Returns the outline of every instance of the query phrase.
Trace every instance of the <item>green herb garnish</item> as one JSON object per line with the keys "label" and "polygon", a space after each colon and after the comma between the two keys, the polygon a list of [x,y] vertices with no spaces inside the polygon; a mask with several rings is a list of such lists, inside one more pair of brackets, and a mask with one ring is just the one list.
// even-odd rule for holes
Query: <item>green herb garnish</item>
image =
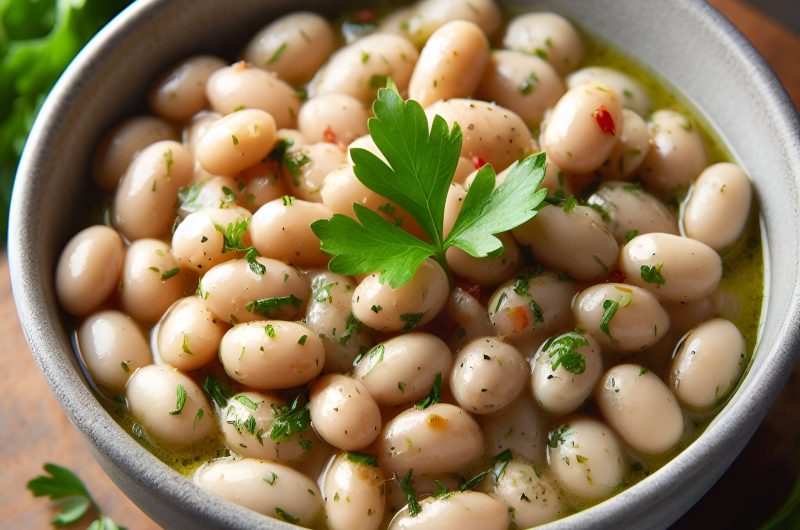
{"label": "green herb garnish", "polygon": [[255,411],[258,409],[258,404],[254,402],[245,395],[237,395],[234,399],[249,409]]}
{"label": "green herb garnish", "polygon": [[298,309],[302,306],[302,300],[292,295],[282,297],[276,297],[264,298],[248,302],[245,306],[246,311],[252,313],[258,313],[269,318],[274,318],[273,311],[282,311],[285,306],[292,306]]}
{"label": "green herb garnish", "polygon": [[369,454],[363,453],[354,452],[346,451],[345,454],[348,460],[358,463],[365,464],[374,467],[378,466],[377,456]]}
{"label": "green herb garnish", "polygon": [[299,394],[288,408],[286,405],[276,406],[272,407],[274,418],[268,432],[269,438],[274,441],[280,441],[286,439],[303,432],[309,428],[311,423],[310,412],[307,405],[299,406],[300,395]]}
{"label": "green herb garnish", "polygon": [[280,60],[281,57],[288,45],[287,42],[282,42],[280,45],[267,62],[266,65],[270,65],[275,63]]}
{"label": "green herb garnish", "polygon": [[660,285],[663,285],[667,282],[661,272],[663,264],[658,264],[650,266],[646,265],[642,265],[640,269],[640,273],[642,280],[648,283]]}
{"label": "green herb garnish", "polygon": [[572,435],[576,432],[574,430],[570,430],[569,425],[564,424],[554,429],[548,433],[547,441],[548,447],[555,448],[559,445],[565,442],[567,437]]}
{"label": "green herb garnish", "polygon": [[413,474],[413,469],[410,469],[406,475],[401,478],[394,471],[393,478],[398,484],[408,503],[409,514],[411,517],[415,517],[422,511],[422,507],[417,500],[417,496],[414,488],[412,476]]}
{"label": "green herb garnish", "polygon": [[416,405],[419,410],[423,410],[430,406],[439,402],[440,401],[442,374],[438,371],[435,377],[433,386],[430,394],[419,403]]}
{"label": "green herb garnish", "polygon": [[554,373],[559,366],[563,366],[565,370],[571,373],[578,374],[584,373],[586,366],[584,355],[577,351],[578,348],[589,344],[588,340],[580,332],[569,332],[545,343],[543,350],[550,358],[552,362],[551,369]]}
{"label": "green herb garnish", "polygon": [[212,375],[208,374],[205,378],[203,384],[203,389],[207,396],[221,409],[227,406],[228,400],[231,395],[231,391]]}
{"label": "green herb garnish", "polygon": [[176,405],[175,410],[171,411],[169,415],[177,415],[181,413],[184,407],[186,400],[187,394],[184,385],[178,384],[176,387]]}

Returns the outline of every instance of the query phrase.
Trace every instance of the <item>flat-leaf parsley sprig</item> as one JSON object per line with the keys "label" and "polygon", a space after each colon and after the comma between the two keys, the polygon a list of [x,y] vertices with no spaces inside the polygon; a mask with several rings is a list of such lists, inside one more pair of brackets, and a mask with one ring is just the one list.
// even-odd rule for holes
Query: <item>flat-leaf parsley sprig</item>
{"label": "flat-leaf parsley sprig", "polygon": [[414,100],[404,101],[390,81],[389,86],[380,90],[373,106],[375,117],[369,120],[370,136],[389,164],[367,150],[355,148],[351,150],[355,175],[365,186],[406,210],[424,230],[429,241],[422,241],[389,222],[377,213],[359,204],[353,204],[356,220],[338,213],[328,220],[317,221],[310,226],[321,242],[322,250],[333,256],[329,264],[330,271],[348,275],[381,272],[380,281],[396,288],[408,283],[424,260],[433,256],[447,272],[445,254],[448,247],[457,247],[476,257],[501,254],[504,250],[502,243],[495,235],[513,228],[531,219],[546,196],[546,190],[537,190],[545,174],[545,155],[541,152],[514,165],[501,185],[495,188],[495,170],[488,164],[480,169],[464,200],[461,210],[449,234],[445,237],[443,227],[445,203],[461,151],[462,133],[457,123],[451,130],[441,116],[435,115],[430,128],[423,108]]}

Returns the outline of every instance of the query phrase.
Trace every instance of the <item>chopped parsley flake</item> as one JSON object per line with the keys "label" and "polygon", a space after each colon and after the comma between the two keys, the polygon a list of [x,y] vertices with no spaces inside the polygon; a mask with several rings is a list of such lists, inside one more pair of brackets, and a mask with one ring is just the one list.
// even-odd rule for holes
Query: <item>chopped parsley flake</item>
{"label": "chopped parsley flake", "polygon": [[664,285],[666,281],[664,277],[661,273],[661,270],[664,264],[658,264],[650,266],[646,265],[642,265],[640,269],[640,273],[642,280],[648,283],[660,285]]}
{"label": "chopped parsley flake", "polygon": [[185,405],[187,394],[184,385],[178,384],[176,387],[176,405],[175,410],[171,411],[169,415],[177,415],[181,413]]}

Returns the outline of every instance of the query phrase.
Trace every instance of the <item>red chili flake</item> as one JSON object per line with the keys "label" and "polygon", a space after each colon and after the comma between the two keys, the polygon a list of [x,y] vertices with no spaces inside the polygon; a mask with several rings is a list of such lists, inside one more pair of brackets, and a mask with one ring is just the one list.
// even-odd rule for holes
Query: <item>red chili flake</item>
{"label": "red chili flake", "polygon": [[332,143],[337,143],[337,138],[329,124],[324,131],[323,134],[323,138],[325,142]]}
{"label": "red chili flake", "polygon": [[487,161],[482,158],[478,156],[473,156],[472,159],[473,164],[475,168],[475,169],[479,169],[483,167],[483,166],[487,164]]}
{"label": "red chili flake", "polygon": [[625,275],[620,269],[616,269],[610,273],[608,277],[608,281],[612,283],[625,283]]}
{"label": "red chili flake", "polygon": [[368,9],[364,9],[357,12],[355,18],[357,23],[363,24],[370,23],[374,22],[374,12]]}
{"label": "red chili flake", "polygon": [[518,332],[522,331],[529,325],[529,316],[524,306],[518,306],[507,310],[507,315],[512,324],[514,332]]}
{"label": "red chili flake", "polygon": [[612,117],[608,111],[604,106],[601,106],[593,112],[592,116],[602,131],[608,134],[615,135],[615,126],[614,121]]}

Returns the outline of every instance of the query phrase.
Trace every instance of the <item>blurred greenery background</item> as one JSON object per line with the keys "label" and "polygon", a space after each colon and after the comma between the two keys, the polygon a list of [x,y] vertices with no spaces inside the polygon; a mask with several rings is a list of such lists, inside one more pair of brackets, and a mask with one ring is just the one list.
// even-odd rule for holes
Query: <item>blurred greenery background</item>
{"label": "blurred greenery background", "polygon": [[8,210],[16,167],[29,130],[41,104],[55,82],[74,56],[95,33],[132,0],[0,0],[0,241],[5,244],[8,225]]}

